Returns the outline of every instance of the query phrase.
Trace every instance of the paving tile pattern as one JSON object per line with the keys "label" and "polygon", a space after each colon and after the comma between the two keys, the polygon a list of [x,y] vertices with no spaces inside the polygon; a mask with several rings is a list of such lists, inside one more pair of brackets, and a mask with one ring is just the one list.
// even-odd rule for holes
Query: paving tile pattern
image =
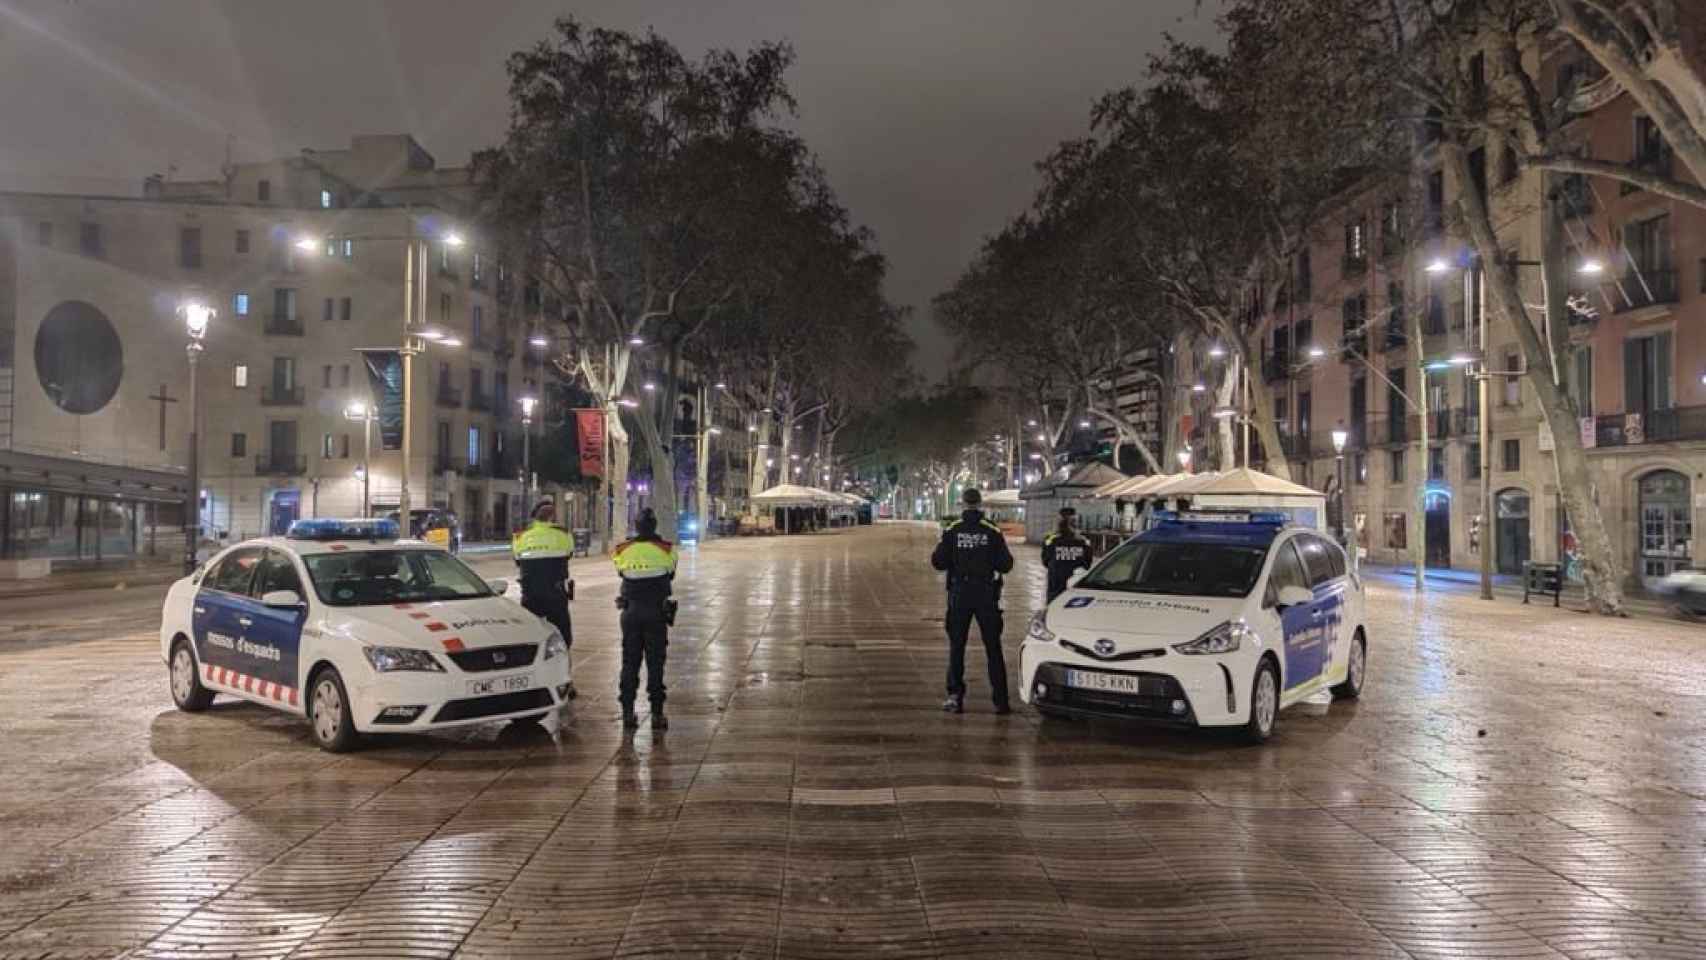
{"label": "paving tile pattern", "polygon": [[[238,703],[192,717],[172,710],[147,622],[126,636],[68,646],[0,652],[0,958],[637,957],[1485,958],[1703,958],[1706,941],[1706,631],[1674,622],[1600,620],[1538,607],[1374,589],[1370,681],[1363,702],[1285,715],[1271,745],[1252,749],[1215,735],[992,715],[976,668],[967,715],[941,715],[941,586],[926,568],[929,528],[890,525],[810,538],[719,543],[688,554],[680,583],[684,611],[670,647],[671,731],[624,738],[616,722],[614,617],[608,580],[592,578],[576,610],[576,677],[583,692],[553,737],[484,727],[455,736],[385,740],[341,758],[317,752],[295,720]],[[1042,574],[1025,549],[1008,600],[1010,666]]]}

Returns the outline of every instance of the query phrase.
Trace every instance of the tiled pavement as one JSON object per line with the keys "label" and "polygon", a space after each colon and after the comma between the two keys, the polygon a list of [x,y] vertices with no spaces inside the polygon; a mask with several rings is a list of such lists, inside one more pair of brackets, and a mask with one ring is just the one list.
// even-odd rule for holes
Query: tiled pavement
{"label": "tiled pavement", "polygon": [[[1286,715],[1272,744],[1251,749],[1217,736],[991,715],[975,668],[971,713],[940,714],[940,588],[924,564],[930,529],[896,525],[806,538],[718,543],[688,557],[681,579],[684,611],[670,650],[672,730],[624,740],[615,722],[613,618],[607,579],[584,591],[576,610],[578,700],[554,741],[481,729],[460,737],[383,741],[343,758],[318,753],[294,720],[236,703],[194,717],[173,711],[148,630],[106,641],[0,653],[0,957],[1222,957],[1704,957],[1706,942],[1706,631],[1654,621],[1608,622],[1573,613],[1375,587],[1370,684],[1361,703]],[[1025,571],[1009,597],[1009,650],[1016,646],[1040,572],[1022,548]]]}

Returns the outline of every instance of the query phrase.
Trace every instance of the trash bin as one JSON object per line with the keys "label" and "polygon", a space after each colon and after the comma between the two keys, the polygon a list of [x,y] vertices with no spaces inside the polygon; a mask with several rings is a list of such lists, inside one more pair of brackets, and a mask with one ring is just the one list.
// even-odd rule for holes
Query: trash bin
{"label": "trash bin", "polygon": [[1554,600],[1554,606],[1559,607],[1563,577],[1561,564],[1530,562],[1525,565],[1524,578],[1524,593],[1523,602],[1527,605],[1531,594],[1542,596],[1550,593]]}
{"label": "trash bin", "polygon": [[574,554],[578,556],[588,556],[592,539],[592,531],[588,528],[577,528],[572,531],[574,542]]}

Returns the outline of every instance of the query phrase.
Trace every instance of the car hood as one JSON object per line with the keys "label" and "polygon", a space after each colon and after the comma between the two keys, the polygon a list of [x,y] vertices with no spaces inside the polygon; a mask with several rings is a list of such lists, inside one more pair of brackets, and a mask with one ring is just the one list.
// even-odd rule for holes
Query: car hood
{"label": "car hood", "polygon": [[551,630],[541,620],[513,602],[497,596],[461,600],[423,602],[329,609],[325,629],[335,635],[346,635],[363,643],[401,646],[440,652],[450,649],[474,649],[513,644],[542,642]]}
{"label": "car hood", "polygon": [[1163,640],[1172,643],[1187,641],[1226,621],[1242,615],[1248,598],[1215,598],[1084,590],[1068,590],[1049,607],[1046,623],[1049,629],[1064,639],[1081,640],[1107,637],[1119,643],[1122,638]]}

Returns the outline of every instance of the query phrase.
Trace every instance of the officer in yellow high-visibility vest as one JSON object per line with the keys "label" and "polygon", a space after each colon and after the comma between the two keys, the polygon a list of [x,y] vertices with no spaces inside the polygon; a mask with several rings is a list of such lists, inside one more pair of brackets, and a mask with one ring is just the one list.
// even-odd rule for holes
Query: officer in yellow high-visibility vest
{"label": "officer in yellow high-visibility vest", "polygon": [[673,624],[676,604],[672,597],[672,582],[677,563],[672,543],[657,536],[657,519],[652,509],[642,511],[636,522],[637,536],[615,547],[612,559],[622,581],[617,603],[621,611],[622,655],[619,694],[624,728],[632,729],[639,724],[634,708],[642,659],[647,672],[647,690],[651,705],[651,722],[654,730],[666,730],[669,724],[664,714],[665,686],[663,679],[669,626]]}
{"label": "officer in yellow high-visibility vest", "polygon": [[[572,646],[572,633],[568,608],[572,587],[569,577],[569,564],[574,545],[572,536],[563,528],[553,523],[555,507],[551,500],[543,500],[534,507],[530,525],[513,536],[512,550],[519,572],[523,606],[552,625],[561,635],[566,646]],[[571,679],[566,697],[575,698],[576,692]]]}

